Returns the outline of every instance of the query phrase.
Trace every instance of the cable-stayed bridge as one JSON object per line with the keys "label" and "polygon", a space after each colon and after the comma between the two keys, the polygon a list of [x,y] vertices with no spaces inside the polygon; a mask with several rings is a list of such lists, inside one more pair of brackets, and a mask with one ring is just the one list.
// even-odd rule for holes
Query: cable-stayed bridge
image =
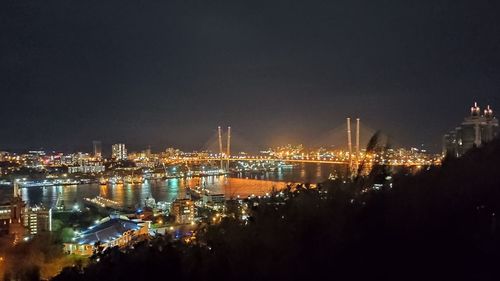
{"label": "cable-stayed bridge", "polygon": [[[260,154],[252,155],[247,153],[241,154],[232,152],[234,146],[239,147],[240,151],[242,147],[248,148],[253,146],[239,135],[232,135],[231,126],[224,131],[220,125],[216,132],[205,145],[203,150],[213,152],[190,157],[184,157],[181,161],[190,162],[218,162],[221,170],[229,170],[229,163],[240,161],[266,161],[271,162],[304,163],[338,164],[356,167],[361,163],[371,161],[373,156],[360,148],[366,146],[376,130],[362,125],[358,117],[354,121],[347,117],[346,124],[326,133],[322,136],[315,138],[317,144],[323,143],[345,143],[345,146],[339,146],[331,145],[329,146],[338,150],[342,147],[341,154],[334,156],[323,156],[314,154],[286,155],[264,155]],[[413,161],[388,161],[383,163],[384,165],[401,166],[418,166],[430,164],[422,160],[417,160]],[[384,136],[379,141],[384,142],[383,146],[388,146],[388,137]]]}

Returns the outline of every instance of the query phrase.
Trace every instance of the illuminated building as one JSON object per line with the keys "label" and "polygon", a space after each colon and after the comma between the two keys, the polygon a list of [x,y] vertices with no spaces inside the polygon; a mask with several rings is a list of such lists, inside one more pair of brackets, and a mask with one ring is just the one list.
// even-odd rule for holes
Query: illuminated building
{"label": "illuminated building", "polygon": [[9,226],[9,234],[15,237],[15,242],[19,239],[24,237],[25,233],[24,215],[26,207],[25,203],[22,199],[20,192],[18,183],[14,180],[13,197],[11,203],[10,215]]}
{"label": "illuminated building", "polygon": [[27,208],[19,192],[19,184],[15,181],[14,188],[14,196],[9,204],[4,204],[0,206],[0,232],[3,234],[9,234],[15,236],[16,240],[31,235],[35,235],[41,232],[52,231],[52,210],[39,207]]}
{"label": "illuminated building", "polygon": [[130,245],[142,236],[148,235],[149,233],[150,222],[147,221],[131,220],[124,216],[112,215],[103,219],[96,225],[92,226],[75,237],[71,243],[64,243],[64,251],[69,254],[86,255],[92,255],[98,242],[103,249],[110,247],[124,247]]}
{"label": "illuminated building", "polygon": [[19,184],[16,182],[14,182],[13,197],[10,202],[0,205],[0,232],[3,234],[10,234],[16,236],[19,238],[24,236],[25,232],[24,226],[25,204],[22,200],[19,188]]}
{"label": "illuminated building", "polygon": [[52,231],[52,209],[46,209],[39,207],[34,207],[32,208],[28,208],[25,214],[24,223],[26,229],[29,235],[35,235],[39,233],[44,232]]}
{"label": "illuminated building", "polygon": [[171,214],[175,216],[175,222],[178,224],[186,224],[190,223],[194,221],[194,217],[195,209],[194,202],[189,199],[176,199],[172,204],[172,209]]}
{"label": "illuminated building", "polygon": [[96,158],[102,158],[102,146],[101,141],[93,141],[93,156]]}
{"label": "illuminated building", "polygon": [[112,145],[112,159],[118,161],[127,160],[127,151],[125,145],[126,144],[116,144]]}
{"label": "illuminated building", "polygon": [[202,197],[202,201],[204,206],[210,207],[216,210],[223,210],[225,205],[225,195],[223,194],[204,194]]}
{"label": "illuminated building", "polygon": [[73,174],[71,173],[75,173],[90,174],[101,173],[105,171],[105,166],[99,163],[90,163],[87,165],[85,165],[68,167],[68,173]]}
{"label": "illuminated building", "polygon": [[9,232],[10,217],[11,207],[11,203],[9,202],[1,205],[0,206],[0,234],[8,234]]}
{"label": "illuminated building", "polygon": [[493,116],[493,111],[488,105],[481,116],[481,109],[475,102],[471,109],[470,116],[466,117],[462,123],[443,137],[443,153],[453,155],[458,157],[464,154],[468,150],[474,147],[478,147],[485,143],[490,141],[498,135],[499,131],[499,125],[498,120]]}

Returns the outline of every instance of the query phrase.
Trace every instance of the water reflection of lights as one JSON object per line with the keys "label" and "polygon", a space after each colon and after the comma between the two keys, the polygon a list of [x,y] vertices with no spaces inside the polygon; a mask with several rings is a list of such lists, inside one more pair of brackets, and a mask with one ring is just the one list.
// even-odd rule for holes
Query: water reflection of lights
{"label": "water reflection of lights", "polygon": [[[159,180],[150,180],[141,184],[133,185],[128,188],[128,184],[118,185],[103,185],[95,184],[56,186],[47,187],[43,192],[41,187],[21,188],[23,199],[30,205],[41,204],[45,206],[53,206],[56,202],[58,197],[67,206],[72,206],[77,202],[82,202],[84,197],[92,198],[99,195],[121,203],[128,202],[132,204],[144,204],[143,199],[147,197],[152,197],[157,201],[171,202],[177,198],[183,198],[185,194],[185,186],[193,187],[197,185],[205,187],[213,193],[224,193],[228,196],[235,196],[239,195],[243,198],[250,194],[263,195],[271,189],[274,182],[278,187],[285,182],[299,182],[308,178],[316,179],[320,170],[323,179],[327,178],[335,169],[340,176],[345,166],[335,166],[328,164],[322,164],[320,168],[315,164],[307,164],[305,165],[297,165],[291,169],[279,169],[274,172],[269,172],[256,174],[248,173],[240,173],[238,178],[223,176],[212,176],[201,178],[192,177],[187,179],[173,178],[165,181]],[[12,189],[0,189],[0,198],[10,198],[12,194]]]}

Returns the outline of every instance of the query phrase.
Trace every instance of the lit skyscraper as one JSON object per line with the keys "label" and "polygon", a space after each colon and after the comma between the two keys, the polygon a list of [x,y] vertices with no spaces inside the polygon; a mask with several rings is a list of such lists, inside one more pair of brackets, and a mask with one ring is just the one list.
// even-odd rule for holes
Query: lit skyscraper
{"label": "lit skyscraper", "polygon": [[496,137],[500,134],[499,123],[493,114],[493,110],[488,106],[484,110],[484,114],[481,114],[481,110],[477,103],[473,103],[475,104],[471,107],[470,116],[466,117],[461,124],[444,136],[443,154],[450,154],[456,156],[461,156],[468,150],[474,147],[478,147]]}
{"label": "lit skyscraper", "polygon": [[127,151],[125,145],[120,143],[121,144],[116,144],[112,145],[112,157],[113,159],[119,161],[128,159],[127,158]]}
{"label": "lit skyscraper", "polygon": [[101,141],[93,141],[93,156],[96,158],[101,158],[102,156],[102,146]]}

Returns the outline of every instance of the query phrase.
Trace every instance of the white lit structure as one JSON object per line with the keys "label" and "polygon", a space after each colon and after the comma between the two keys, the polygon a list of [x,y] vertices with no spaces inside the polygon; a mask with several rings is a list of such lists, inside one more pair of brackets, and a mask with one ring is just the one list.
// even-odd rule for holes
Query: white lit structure
{"label": "white lit structure", "polygon": [[29,235],[35,235],[41,232],[48,232],[52,231],[52,209],[46,209],[39,207],[34,207],[32,208],[28,208],[28,210],[25,214],[24,223],[26,229]]}
{"label": "white lit structure", "polygon": [[127,160],[127,151],[125,145],[126,144],[118,143],[120,144],[116,144],[112,145],[112,158],[117,161]]}
{"label": "white lit structure", "polygon": [[134,243],[139,237],[148,237],[150,226],[150,221],[131,220],[124,216],[112,215],[103,219],[96,224],[76,236],[71,243],[64,243],[64,249],[67,254],[88,255],[92,255],[95,248],[96,242],[100,243],[101,247],[105,249],[109,247],[125,247]]}
{"label": "white lit structure", "polygon": [[493,111],[488,105],[484,111],[484,114],[481,114],[481,110],[477,103],[474,103],[470,110],[470,116],[466,117],[462,123],[457,127],[444,136],[443,143],[443,154],[450,154],[456,156],[461,156],[468,150],[474,147],[478,147],[485,143],[490,141],[499,135],[499,121],[493,116]]}
{"label": "white lit structure", "polygon": [[93,141],[93,156],[96,158],[100,159],[102,156],[102,146],[101,141]]}
{"label": "white lit structure", "polygon": [[73,174],[73,173],[92,174],[101,173],[105,171],[105,166],[101,164],[97,164],[93,165],[89,164],[90,165],[84,165],[78,166],[68,167],[68,173]]}

